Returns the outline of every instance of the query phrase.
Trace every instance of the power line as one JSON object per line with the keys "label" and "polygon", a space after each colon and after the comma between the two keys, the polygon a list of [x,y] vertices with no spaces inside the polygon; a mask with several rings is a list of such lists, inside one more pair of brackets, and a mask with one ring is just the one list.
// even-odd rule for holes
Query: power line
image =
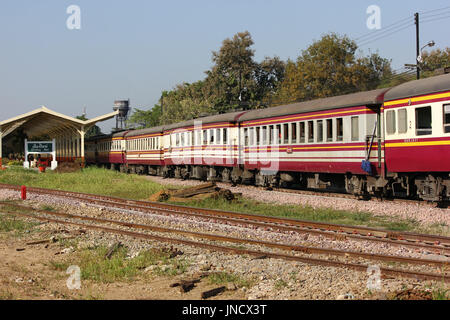
{"label": "power line", "polygon": [[421,23],[424,23],[433,22],[441,20],[450,18],[450,15],[442,17],[439,18],[426,20],[422,20]]}
{"label": "power line", "polygon": [[445,10],[450,9],[450,6],[447,6],[447,7],[436,9],[431,10],[422,12],[419,13],[422,15],[427,15],[433,12],[435,12],[441,10]]}
{"label": "power line", "polygon": [[428,19],[434,17],[441,16],[446,14],[450,14],[450,10],[447,10],[436,14],[424,16],[421,16],[425,18],[423,19]]}
{"label": "power line", "polygon": [[[395,27],[399,27],[399,26],[404,24],[407,20],[411,19],[411,17],[407,17],[387,26],[385,28],[373,31],[359,37],[354,40],[357,41],[367,37],[378,36],[379,34]],[[396,25],[401,24],[398,26]]]}
{"label": "power line", "polygon": [[[368,33],[357,38],[355,40],[358,46],[364,46],[368,44],[382,39],[390,36],[396,33],[404,30],[412,25],[409,20],[413,17],[407,17],[391,24],[384,28]],[[426,23],[445,19],[450,18],[450,6],[426,11],[420,13],[423,20],[419,22]],[[439,13],[434,13],[439,11]],[[432,19],[434,17],[438,18]]]}
{"label": "power line", "polygon": [[375,41],[385,38],[399,32],[404,30],[414,25],[414,23],[410,22],[409,24],[401,28],[389,33],[383,35],[369,40],[363,41],[362,42],[357,45],[359,46],[364,46]]}

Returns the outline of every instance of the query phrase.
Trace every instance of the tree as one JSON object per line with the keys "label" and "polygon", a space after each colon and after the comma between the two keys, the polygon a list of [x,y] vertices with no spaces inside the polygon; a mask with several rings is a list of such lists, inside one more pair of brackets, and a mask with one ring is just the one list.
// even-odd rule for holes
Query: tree
{"label": "tree", "polygon": [[421,67],[422,71],[422,77],[432,76],[436,70],[446,67],[450,67],[450,48],[447,47],[444,51],[439,49],[429,52],[425,52],[422,56],[423,60]]}
{"label": "tree", "polygon": [[212,97],[208,87],[204,81],[198,81],[192,84],[186,83],[178,85],[171,91],[167,92],[163,92],[163,113],[161,117],[161,124],[169,124],[199,117],[204,114],[208,114],[215,113],[213,108]]}
{"label": "tree", "polygon": [[[85,138],[87,139],[91,137],[103,134],[101,131],[101,130],[97,125],[93,125],[85,134]],[[80,115],[82,116],[77,116],[76,119],[83,120],[83,121],[87,121],[89,119],[84,115]]]}
{"label": "tree", "polygon": [[255,72],[255,79],[257,84],[255,97],[260,101],[262,106],[270,106],[272,98],[276,93],[280,85],[283,81],[285,76],[286,67],[286,63],[282,61],[279,57],[271,58],[267,57],[259,64],[257,64]]}
{"label": "tree", "polygon": [[213,55],[212,60],[214,63],[212,70],[206,72],[208,76],[206,80],[217,90],[217,96],[216,107],[219,111],[224,112],[241,105],[249,105],[252,98],[252,92],[255,86],[254,77],[254,72],[256,68],[256,64],[253,60],[254,52],[250,47],[254,44],[249,31],[237,33],[232,39],[227,38],[223,41],[222,46],[217,52],[213,51]]}
{"label": "tree", "polygon": [[357,46],[355,41],[351,40],[346,36],[342,37],[334,33],[323,36],[319,41],[316,41],[300,54],[296,62],[288,61],[286,68],[286,75],[278,93],[278,103],[287,103],[297,101],[302,101],[350,93],[359,91],[375,89],[381,84],[382,78],[392,74],[389,60],[382,58],[377,54],[372,54],[368,56],[356,56]]}
{"label": "tree", "polygon": [[140,129],[158,126],[160,124],[161,114],[161,105],[155,105],[152,109],[146,111],[135,108],[133,113],[127,121],[127,127],[130,128]]}

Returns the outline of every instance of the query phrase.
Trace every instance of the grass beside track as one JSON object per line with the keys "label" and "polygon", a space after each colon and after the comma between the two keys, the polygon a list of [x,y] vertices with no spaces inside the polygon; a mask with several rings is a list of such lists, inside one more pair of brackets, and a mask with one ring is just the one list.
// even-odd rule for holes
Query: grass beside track
{"label": "grass beside track", "polygon": [[163,186],[136,175],[129,175],[115,171],[91,167],[86,168],[81,171],[73,173],[57,173],[50,171],[43,173],[16,167],[12,167],[8,169],[0,172],[0,183],[19,185],[25,185],[28,187],[36,187],[61,190],[97,194],[137,200],[148,198],[150,195],[160,190]]}
{"label": "grass beside track", "polygon": [[182,203],[177,202],[176,204],[202,208],[212,208],[220,210],[262,215],[267,216],[273,216],[320,222],[380,228],[396,231],[420,231],[429,233],[431,232],[441,234],[445,234],[445,230],[449,226],[439,225],[433,226],[432,231],[430,227],[423,231],[420,223],[414,220],[407,220],[389,216],[375,216],[366,212],[354,212],[324,208],[319,209],[307,206],[293,205],[280,205],[263,203],[247,199],[243,199],[239,201],[231,202],[224,200],[207,199],[205,200]]}
{"label": "grass beside track", "polygon": [[[43,174],[33,171],[13,167],[4,171],[0,171],[0,183],[29,186],[88,193],[111,196],[136,200],[146,200],[154,193],[166,187],[151,181],[142,176],[125,174],[114,171],[92,167],[87,168],[75,173],[61,173],[47,172]],[[450,236],[450,226],[443,224],[437,224],[425,227],[415,220],[407,220],[389,216],[375,216],[366,212],[355,212],[330,209],[316,209],[308,206],[268,204],[246,199],[230,202],[223,200],[208,199],[183,203],[173,203],[189,206],[262,215],[284,217],[305,220],[371,227],[399,231],[406,231],[444,235]]]}

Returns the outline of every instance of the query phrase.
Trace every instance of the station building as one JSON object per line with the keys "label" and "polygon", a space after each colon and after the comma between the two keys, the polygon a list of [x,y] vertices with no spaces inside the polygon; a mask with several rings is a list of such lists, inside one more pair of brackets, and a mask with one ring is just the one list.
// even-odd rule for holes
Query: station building
{"label": "station building", "polygon": [[[118,110],[86,121],[71,117],[51,110],[43,106],[32,111],[7,120],[0,121],[0,167],[2,164],[2,158],[8,155],[3,154],[2,150],[10,135],[19,130],[27,137],[21,141],[14,140],[8,142],[11,147],[17,149],[23,149],[16,144],[21,143],[24,147],[25,158],[24,166],[27,167],[28,163],[28,155],[33,155],[44,154],[51,155],[52,161],[51,165],[52,169],[56,168],[58,162],[72,162],[79,161],[84,167],[85,157],[85,133],[97,123],[103,121],[113,118],[119,114]],[[34,141],[32,140],[39,137],[49,137],[51,140],[43,141]]]}

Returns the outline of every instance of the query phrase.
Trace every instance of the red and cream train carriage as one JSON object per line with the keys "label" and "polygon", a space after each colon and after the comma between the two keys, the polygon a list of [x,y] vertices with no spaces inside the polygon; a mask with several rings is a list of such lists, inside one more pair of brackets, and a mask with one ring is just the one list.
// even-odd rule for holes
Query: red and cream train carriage
{"label": "red and cream train carriage", "polygon": [[164,164],[164,160],[163,143],[162,143],[164,127],[161,126],[151,128],[131,131],[126,136],[126,162],[128,171],[135,173],[159,175]]}
{"label": "red and cream train carriage", "polygon": [[256,184],[267,185],[280,182],[284,184],[299,184],[309,188],[347,188],[349,192],[365,187],[368,174],[360,167],[370,149],[370,156],[366,159],[371,162],[371,175],[379,175],[383,172],[384,162],[383,148],[378,148],[381,137],[379,133],[380,111],[386,89],[370,91],[310,101],[260,110],[249,111],[240,118],[244,149],[243,156],[243,163],[246,170],[255,172]]}
{"label": "red and cream train carriage", "polygon": [[386,93],[384,105],[385,129],[385,147],[387,175],[393,185],[392,193],[402,193],[408,195],[419,195],[421,199],[437,201],[450,197],[450,73],[421,80],[409,82],[393,88]]}
{"label": "red and cream train carriage", "polygon": [[238,124],[239,117],[245,112],[236,112],[211,116],[196,119],[170,125],[164,128],[164,175],[184,178],[188,178],[229,181],[233,170],[238,164],[239,137]]}
{"label": "red and cream train carriage", "polygon": [[196,119],[161,127],[125,132],[88,141],[87,162],[103,164],[111,163],[111,167],[131,172],[188,178],[255,183],[259,185],[270,186],[296,184],[308,188],[345,190],[353,194],[404,195],[435,201],[450,199],[450,74],[406,83],[390,89],[381,89],[263,109],[230,113]]}
{"label": "red and cream train carriage", "polygon": [[123,169],[126,162],[125,154],[126,154],[125,136],[128,131],[123,131],[112,134],[93,137],[86,140],[86,164],[97,164],[110,167],[112,169]]}

